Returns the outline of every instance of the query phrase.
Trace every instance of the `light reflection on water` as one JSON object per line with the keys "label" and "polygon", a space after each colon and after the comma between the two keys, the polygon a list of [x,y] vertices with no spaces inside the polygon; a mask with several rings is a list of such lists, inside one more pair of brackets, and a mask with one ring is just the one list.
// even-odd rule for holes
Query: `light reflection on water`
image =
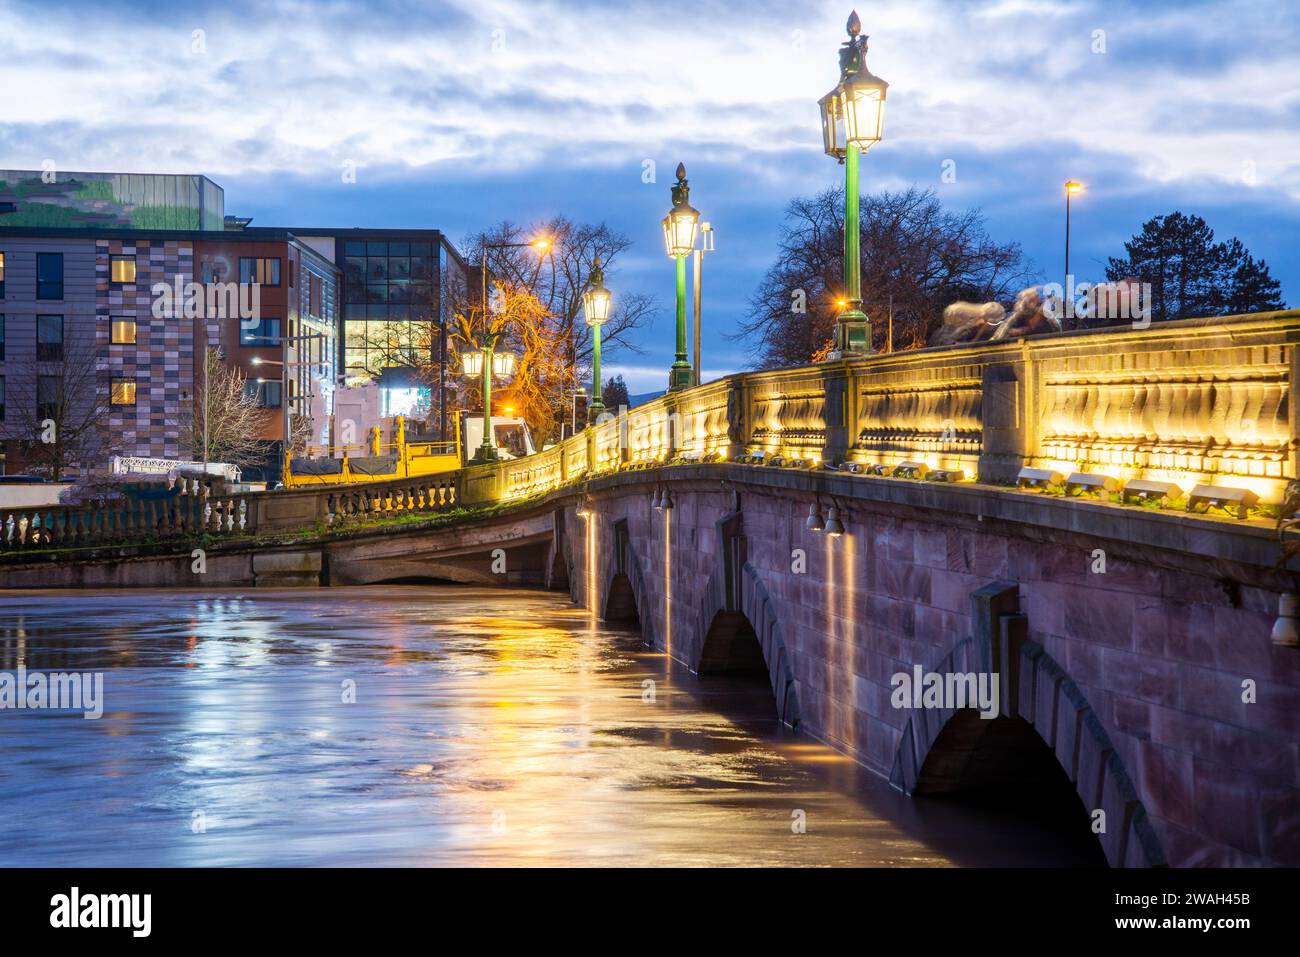
{"label": "light reflection on water", "polygon": [[[0,865],[852,865],[881,866],[1048,863],[1057,859],[1039,836],[982,812],[903,798],[817,742],[779,732],[768,690],[742,680],[696,678],[646,651],[637,636],[601,628],[586,611],[553,594],[446,586],[386,586],[290,592],[12,593],[0,599],[0,667],[105,672],[105,713],[98,722],[67,712],[0,711]],[[792,833],[794,811],[806,814],[807,833]],[[343,703],[346,682],[355,682],[355,703]]]}

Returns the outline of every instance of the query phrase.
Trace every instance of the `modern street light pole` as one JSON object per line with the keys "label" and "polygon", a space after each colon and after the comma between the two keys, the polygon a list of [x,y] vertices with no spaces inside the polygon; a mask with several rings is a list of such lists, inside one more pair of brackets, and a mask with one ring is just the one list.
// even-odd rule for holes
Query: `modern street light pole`
{"label": "modern street light pole", "polygon": [[[593,343],[593,383],[592,400],[588,408],[588,424],[594,424],[605,408],[601,398],[601,327],[608,318],[612,293],[604,286],[603,268],[598,254],[594,261],[588,281],[588,287],[582,298],[585,320],[588,326],[592,329]],[[685,260],[678,260],[684,265]]]}
{"label": "modern street light pole", "polygon": [[1069,295],[1070,283],[1070,268],[1069,264],[1070,240],[1071,196],[1083,190],[1083,183],[1071,180],[1064,183],[1066,203],[1065,248],[1065,264],[1063,290],[1063,295]]}
{"label": "modern street light pole", "polygon": [[693,337],[693,366],[692,385],[699,385],[701,381],[701,325],[702,269],[704,253],[714,251],[714,231],[710,222],[701,222],[700,227],[701,242],[693,254],[693,315],[694,322]]}
{"label": "modern street light pole", "polygon": [[[317,339],[326,339],[330,337],[322,333],[310,333],[297,336],[282,336],[281,341],[283,360],[266,360],[255,356],[251,361],[251,365],[277,365],[281,367],[281,374],[280,378],[283,440],[286,452],[291,452],[291,413],[289,405],[288,379],[290,367],[297,369],[302,366],[329,365],[325,362],[317,363],[294,363],[290,361],[289,344]],[[301,394],[295,397],[295,401],[310,400],[312,394]],[[206,429],[207,401],[205,397],[205,431]],[[205,388],[207,377],[207,364],[205,355]],[[205,432],[205,462],[207,453]],[[258,379],[263,382],[269,380]]]}
{"label": "modern street light pole", "polygon": [[882,138],[883,111],[888,83],[870,73],[866,66],[867,36],[860,36],[861,22],[854,11],[845,26],[850,39],[843,44],[839,54],[841,77],[839,84],[819,101],[826,153],[839,159],[845,166],[844,273],[843,307],[836,320],[832,359],[870,353],[871,343],[869,319],[863,311],[860,280],[860,211],[859,156]]}
{"label": "modern street light pole", "polygon": [[672,208],[662,221],[667,254],[676,261],[676,330],[675,359],[670,371],[668,391],[673,392],[687,388],[691,385],[692,369],[687,352],[686,301],[686,258],[694,249],[699,212],[689,205],[689,188],[684,165],[680,162],[676,170],[677,183],[671,187]]}

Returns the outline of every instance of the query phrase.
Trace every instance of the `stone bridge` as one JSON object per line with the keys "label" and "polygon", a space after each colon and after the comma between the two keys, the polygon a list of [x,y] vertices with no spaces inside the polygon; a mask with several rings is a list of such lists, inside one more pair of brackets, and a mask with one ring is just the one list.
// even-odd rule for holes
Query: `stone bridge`
{"label": "stone bridge", "polygon": [[[699,674],[750,674],[770,685],[776,714],[788,726],[829,743],[905,792],[1060,807],[1073,827],[1092,827],[1107,860],[1114,866],[1300,865],[1300,651],[1288,642],[1296,622],[1279,615],[1279,599],[1296,591],[1296,565],[1280,565],[1274,519],[1286,482],[1296,477],[1296,350],[1300,312],[1072,334],[969,348],[936,349],[724,379],[644,405],[534,457],[462,470],[454,476],[341,490],[276,493],[212,511],[197,503],[190,519],[164,516],[178,549],[110,533],[139,517],[45,516],[35,525],[79,554],[75,562],[16,532],[33,521],[8,515],[0,584],[349,584],[428,578],[560,587],[601,618],[637,624],[650,645]],[[909,708],[895,687],[919,668],[923,674],[997,676],[996,719],[943,700]],[[1260,503],[1248,516],[1202,514],[1188,492],[1206,484],[1219,489],[1210,500],[1235,504],[1224,488],[1249,491]],[[1061,488],[1052,473],[1105,476],[1094,497]],[[211,541],[203,577],[188,570],[196,525]]]}

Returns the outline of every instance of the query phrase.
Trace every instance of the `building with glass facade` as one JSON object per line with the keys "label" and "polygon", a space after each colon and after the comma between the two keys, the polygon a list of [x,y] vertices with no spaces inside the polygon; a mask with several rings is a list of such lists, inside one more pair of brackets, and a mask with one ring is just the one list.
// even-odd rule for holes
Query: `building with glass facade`
{"label": "building with glass facade", "polygon": [[447,336],[457,291],[466,289],[468,265],[438,229],[329,229],[293,228],[292,233],[337,264],[342,276],[340,315],[344,373],[349,383],[378,382],[383,394],[383,416],[399,413],[434,424],[433,432],[446,435],[448,392],[452,381]]}

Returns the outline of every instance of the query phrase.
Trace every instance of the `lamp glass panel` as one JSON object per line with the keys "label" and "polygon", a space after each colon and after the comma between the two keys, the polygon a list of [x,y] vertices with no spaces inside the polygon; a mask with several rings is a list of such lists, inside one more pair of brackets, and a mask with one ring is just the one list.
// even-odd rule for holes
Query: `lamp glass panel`
{"label": "lamp glass panel", "polygon": [[696,229],[698,222],[698,212],[692,209],[684,209],[678,208],[669,213],[664,222],[665,243],[668,254],[673,257],[685,256],[694,249]]}
{"label": "lamp glass panel", "polygon": [[874,85],[848,84],[843,92],[842,101],[846,141],[864,151],[881,139],[883,123],[884,90]]}
{"label": "lamp glass panel", "polygon": [[610,306],[610,291],[602,287],[593,289],[584,294],[583,301],[586,322],[589,327],[602,324],[607,320]]}
{"label": "lamp glass panel", "polygon": [[503,378],[507,377],[513,374],[516,362],[516,357],[513,353],[507,352],[493,352],[493,373],[496,377]]}
{"label": "lamp glass panel", "polygon": [[837,88],[819,101],[823,128],[824,150],[830,156],[838,157],[843,154],[845,141],[844,122],[843,112],[840,108],[840,98],[839,89]]}

